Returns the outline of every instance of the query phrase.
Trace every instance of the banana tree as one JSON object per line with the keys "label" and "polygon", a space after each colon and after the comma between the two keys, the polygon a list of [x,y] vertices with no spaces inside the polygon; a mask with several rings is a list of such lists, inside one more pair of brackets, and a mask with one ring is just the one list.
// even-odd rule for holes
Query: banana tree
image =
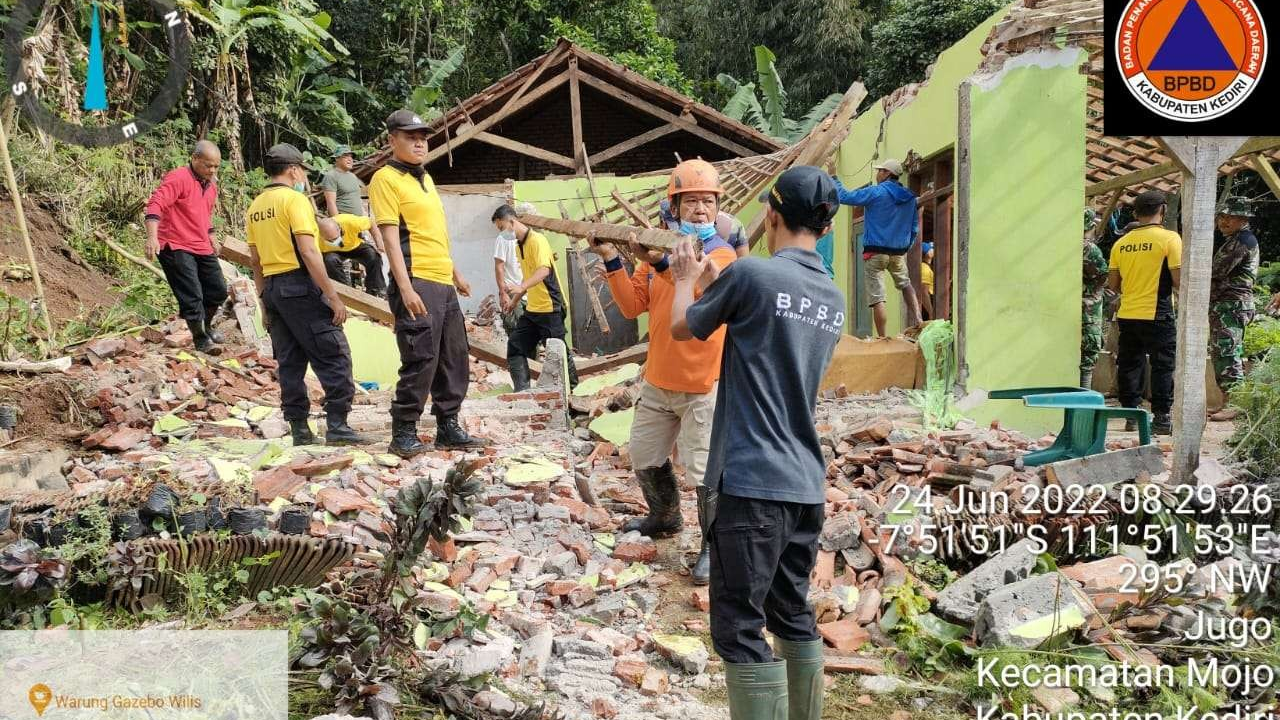
{"label": "banana tree", "polygon": [[350,78],[330,74],[334,69],[332,63],[310,48],[296,50],[291,54],[288,71],[272,84],[273,96],[264,106],[264,112],[276,122],[271,133],[271,143],[300,140],[299,146],[316,150],[330,151],[339,143],[332,136],[344,137],[349,135],[355,124],[343,101],[343,97],[354,96],[376,104],[377,99],[367,88]]}
{"label": "banana tree", "polygon": [[766,46],[755,46],[757,83],[743,83],[726,74],[718,74],[717,81],[727,89],[731,95],[722,111],[730,117],[753,127],[778,140],[789,143],[798,141],[831,112],[840,103],[841,95],[834,93],[816,104],[800,119],[786,118],[787,95],[776,67],[776,57]]}
{"label": "banana tree", "polygon": [[430,121],[443,112],[436,106],[442,95],[442,90],[444,82],[461,67],[465,53],[465,47],[459,46],[450,52],[444,59],[428,59],[429,73],[423,82],[415,88],[408,99],[408,107],[420,116]]}
{"label": "banana tree", "polygon": [[241,103],[254,111],[252,86],[245,43],[241,42],[251,29],[275,28],[294,35],[303,45],[331,62],[335,53],[347,54],[346,49],[327,31],[332,19],[329,14],[318,10],[312,0],[294,0],[287,8],[252,4],[250,0],[207,0],[207,4],[194,0],[180,0],[179,4],[186,13],[212,30],[219,42],[213,87],[214,120],[213,125],[225,135],[232,164],[237,170],[243,170],[243,158],[241,150]]}

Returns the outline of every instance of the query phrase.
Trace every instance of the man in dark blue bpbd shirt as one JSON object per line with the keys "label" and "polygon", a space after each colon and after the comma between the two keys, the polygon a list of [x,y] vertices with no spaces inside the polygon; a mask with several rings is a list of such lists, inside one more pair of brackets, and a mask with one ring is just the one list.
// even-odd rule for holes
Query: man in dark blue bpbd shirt
{"label": "man in dark blue bpbd shirt", "polygon": [[[687,242],[676,249],[672,266],[677,288],[672,310],[672,335],[678,340],[705,339],[722,325],[728,326],[705,482],[710,491],[719,493],[717,514],[710,524],[711,574],[711,634],[716,651],[724,661],[732,720],[789,717],[793,720],[820,720],[822,705],[823,653],[807,591],[823,522],[826,473],[814,417],[819,387],[846,321],[844,295],[832,284],[814,247],[828,230],[840,205],[835,186],[828,174],[806,165],[785,171],[765,197],[765,231],[772,258],[744,258],[720,271],[704,257],[698,260]],[[778,659],[762,635],[764,626],[774,635]],[[694,289],[705,285],[701,298],[694,303]]]}

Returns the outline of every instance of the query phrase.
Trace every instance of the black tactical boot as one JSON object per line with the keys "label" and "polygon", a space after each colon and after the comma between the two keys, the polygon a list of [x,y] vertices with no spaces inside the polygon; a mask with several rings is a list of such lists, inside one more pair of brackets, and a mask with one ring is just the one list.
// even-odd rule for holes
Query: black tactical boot
{"label": "black tactical boot", "polygon": [[367,443],[367,439],[356,432],[348,424],[345,416],[327,416],[326,423],[325,441],[326,445],[361,445]]}
{"label": "black tactical boot", "polygon": [[440,450],[475,448],[487,446],[489,441],[471,436],[462,428],[457,415],[445,417],[437,418],[437,430],[435,438],[435,447]]}
{"label": "black tactical boot", "polygon": [[1152,423],[1152,433],[1158,435],[1172,435],[1172,421],[1169,413],[1160,413],[1154,415]]}
{"label": "black tactical boot", "polygon": [[417,431],[417,423],[412,421],[393,420],[392,427],[392,439],[388,449],[393,454],[406,459],[416,456],[428,450],[428,446],[419,439]]}
{"label": "black tactical boot", "polygon": [[623,532],[639,531],[643,535],[653,538],[670,537],[682,530],[683,522],[679,504],[679,496],[677,482],[671,463],[667,461],[662,467],[640,469],[635,474],[649,508],[647,517],[633,519],[624,524],[622,528]]}
{"label": "black tactical boot", "polygon": [[526,390],[530,387],[530,372],[527,358],[520,355],[508,356],[508,365],[509,371],[512,381],[514,392],[522,392]]}
{"label": "black tactical boot", "polygon": [[294,446],[299,446],[315,444],[316,438],[310,429],[308,421],[304,420],[290,420],[289,423]]}
{"label": "black tactical boot", "polygon": [[216,314],[219,308],[215,306],[206,308],[205,307],[204,325],[205,333],[211,342],[218,344],[224,343],[225,339],[214,327],[214,322]]}
{"label": "black tactical boot", "polygon": [[696,490],[697,494],[699,522],[701,533],[701,542],[699,555],[691,570],[691,582],[696,585],[709,585],[710,573],[710,563],[708,538],[712,521],[715,515],[716,505],[718,501],[718,493],[710,490],[704,486],[698,486]]}
{"label": "black tactical boot", "polygon": [[203,321],[191,320],[186,321],[193,339],[194,348],[198,351],[208,353],[214,350],[214,344],[207,333]]}
{"label": "black tactical boot", "polygon": [[1092,390],[1093,369],[1081,370],[1080,387],[1085,390]]}

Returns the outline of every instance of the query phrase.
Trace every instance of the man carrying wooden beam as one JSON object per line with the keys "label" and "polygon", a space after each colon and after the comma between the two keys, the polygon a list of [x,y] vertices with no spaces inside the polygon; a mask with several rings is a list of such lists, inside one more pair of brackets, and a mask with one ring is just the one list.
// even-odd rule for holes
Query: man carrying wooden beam
{"label": "man carrying wooden beam", "polygon": [[417,425],[429,394],[437,426],[435,446],[440,449],[466,448],[486,444],[463,430],[458,415],[469,384],[470,370],[465,321],[456,295],[470,296],[470,287],[453,264],[444,210],[438,191],[423,165],[427,155],[427,124],[410,110],[396,110],[385,120],[393,159],[374,174],[369,185],[370,205],[389,260],[392,278],[387,299],[395,318],[395,330],[401,361],[395,396],[391,406],[392,436],[389,452],[408,459],[427,450],[417,435]]}
{"label": "man carrying wooden beam", "polygon": [[659,216],[663,224],[670,230],[696,236],[705,242],[716,236],[728,243],[739,258],[749,255],[750,247],[743,224],[735,217],[722,211],[718,211],[713,222],[695,224],[680,220],[672,209],[672,203],[668,198],[659,202]]}
{"label": "man carrying wooden beam", "polygon": [[[629,443],[632,465],[648,506],[648,516],[625,523],[623,532],[636,531],[653,538],[676,535],[683,526],[677,481],[670,458],[673,448],[677,448],[688,478],[696,487],[702,537],[699,555],[690,572],[694,584],[708,584],[710,575],[709,549],[706,540],[710,515],[714,514],[716,494],[705,488],[704,481],[724,339],[723,329],[700,341],[676,342],[671,333],[671,309],[675,291],[667,253],[632,247],[641,261],[629,277],[617,251],[611,243],[597,242],[590,248],[604,259],[609,286],[619,310],[629,319],[649,312],[650,349]],[[680,221],[704,235],[709,226],[712,231],[703,241],[703,252],[721,269],[738,259],[728,242],[713,233],[722,190],[717,169],[703,160],[690,160],[681,163],[673,170],[668,187],[668,200],[678,209]]]}
{"label": "man carrying wooden beam", "polygon": [[1231,389],[1243,379],[1244,334],[1255,315],[1254,288],[1260,261],[1259,243],[1249,226],[1253,213],[1251,201],[1242,197],[1229,197],[1219,206],[1216,218],[1217,229],[1224,239],[1213,258],[1210,297],[1210,344],[1216,380],[1224,395],[1224,407],[1209,418],[1214,421],[1223,422],[1235,419],[1240,411],[1229,406]]}
{"label": "man carrying wooden beam", "polygon": [[[1111,249],[1108,288],[1121,294],[1117,315],[1120,334],[1117,362],[1119,397],[1122,406],[1129,408],[1140,407],[1148,357],[1151,370],[1151,407],[1154,417],[1151,429],[1158,434],[1170,434],[1172,430],[1171,412],[1174,398],[1174,377],[1177,347],[1177,331],[1173,297],[1179,286],[1183,242],[1178,234],[1163,227],[1167,206],[1166,194],[1157,190],[1149,190],[1139,194],[1132,204],[1138,226],[1122,237]],[[1130,421],[1126,428],[1132,429],[1136,426]]]}
{"label": "man carrying wooden beam", "polygon": [[[523,279],[505,292],[502,308],[503,314],[514,313],[527,295],[528,301],[508,338],[507,359],[514,390],[520,392],[530,387],[530,371],[528,362],[535,354],[538,347],[550,339],[565,340],[565,302],[552,251],[546,238],[520,222],[513,207],[503,204],[496,209],[490,219],[502,234],[515,240],[517,254]],[[574,361],[571,355],[568,359],[569,387],[576,387],[578,380]]]}

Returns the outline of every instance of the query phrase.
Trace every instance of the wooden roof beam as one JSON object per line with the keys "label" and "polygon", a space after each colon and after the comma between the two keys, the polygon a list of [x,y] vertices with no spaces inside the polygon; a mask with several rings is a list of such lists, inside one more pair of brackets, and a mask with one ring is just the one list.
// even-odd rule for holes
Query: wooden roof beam
{"label": "wooden roof beam", "polygon": [[577,164],[575,159],[560,154],[487,132],[479,132],[473,139],[521,154],[572,169],[577,169]]}
{"label": "wooden roof beam", "polygon": [[598,165],[620,155],[630,151],[680,129],[678,125],[669,122],[627,140],[618,143],[589,157],[588,162],[593,165]]}
{"label": "wooden roof beam", "polygon": [[[452,144],[456,147],[476,137],[509,116],[519,111],[543,97],[567,82],[569,74],[567,70],[557,75],[530,91],[514,103],[510,103],[502,110],[481,120],[453,137]],[[424,163],[426,165],[445,155],[447,149],[443,146],[439,146],[429,151]]]}

